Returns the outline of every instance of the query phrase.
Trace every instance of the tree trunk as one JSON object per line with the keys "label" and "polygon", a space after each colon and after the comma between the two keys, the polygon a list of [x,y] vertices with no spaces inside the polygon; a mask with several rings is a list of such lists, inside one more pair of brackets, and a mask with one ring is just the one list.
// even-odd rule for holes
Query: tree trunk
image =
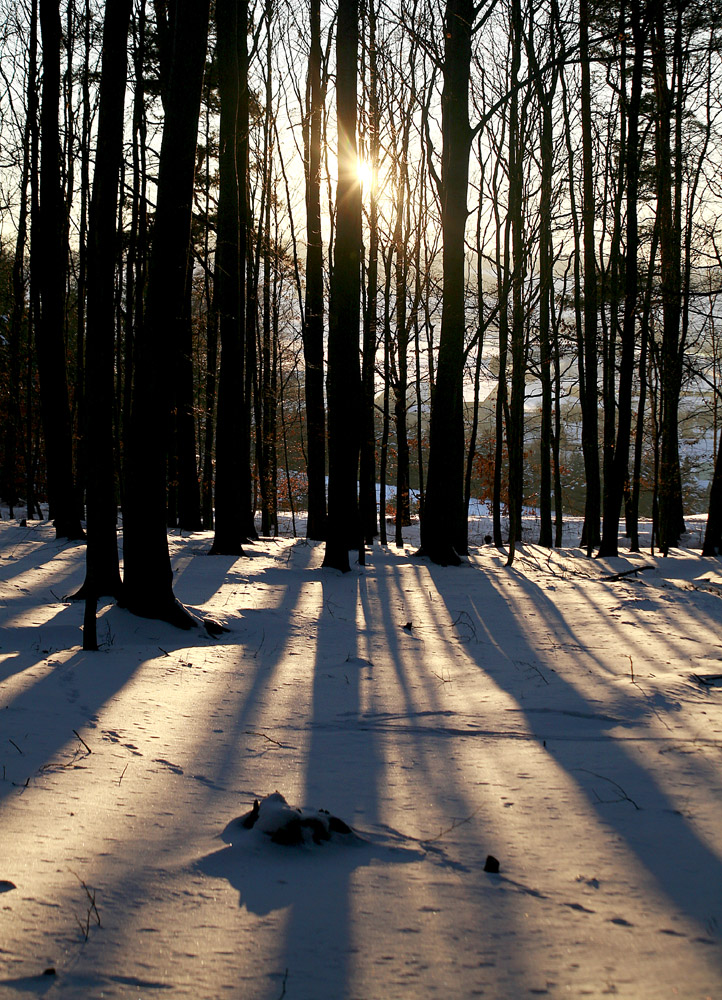
{"label": "tree trunk", "polygon": [[595,240],[595,211],[591,106],[591,87],[589,41],[589,0],[580,0],[579,20],[580,40],[582,150],[583,200],[582,217],[584,250],[583,305],[584,315],[584,380],[581,390],[585,396],[582,426],[582,446],[584,458],[586,482],[586,498],[583,536],[589,556],[600,541],[600,485],[598,430],[598,397],[597,294]]}
{"label": "tree trunk", "polygon": [[551,508],[552,472],[552,359],[550,335],[553,287],[553,263],[551,217],[553,154],[552,108],[553,88],[552,92],[541,96],[542,108],[541,160],[542,168],[540,215],[540,257],[539,268],[540,302],[539,307],[540,371],[542,391],[542,400],[540,442],[540,525],[539,546],[552,547],[552,523]]}
{"label": "tree trunk", "polygon": [[421,552],[437,563],[458,565],[468,550],[468,525],[464,497],[464,465],[463,374],[465,322],[464,295],[464,239],[466,222],[469,161],[472,134],[469,122],[468,101],[471,53],[471,34],[477,10],[471,0],[447,0],[445,16],[445,43],[442,102],[442,158],[441,191],[443,247],[443,305],[439,351],[431,409],[430,442],[426,490],[421,528]]}
{"label": "tree trunk", "polygon": [[361,192],[358,171],[356,134],[357,100],[358,0],[339,0],[336,45],[337,67],[338,180],[336,201],[337,213],[334,258],[330,296],[328,355],[329,486],[328,497],[328,531],[323,566],[349,571],[348,549],[364,544],[361,537],[357,495],[360,432],[358,421],[361,403],[361,387],[359,359],[361,216]]}
{"label": "tree trunk", "polygon": [[308,502],[307,537],[313,540],[323,540],[326,536],[326,424],[324,397],[324,315],[323,256],[320,197],[321,151],[321,138],[324,96],[321,77],[321,45],[320,0],[310,0],[310,46],[308,76],[308,137],[306,175],[307,235],[306,279],[303,337],[305,372],[305,402],[306,406]]}
{"label": "tree trunk", "polygon": [[371,544],[378,531],[378,520],[376,495],[375,384],[375,371],[378,325],[378,261],[379,243],[378,220],[379,120],[378,81],[376,38],[376,0],[369,0],[368,10],[369,20],[368,58],[369,62],[368,107],[368,153],[371,176],[369,199],[369,249],[367,271],[367,295],[364,323],[362,361],[363,424],[360,455],[360,517],[365,544]]}
{"label": "tree trunk", "polygon": [[512,317],[510,343],[512,368],[511,377],[511,390],[507,436],[509,459],[509,544],[507,565],[512,565],[516,545],[522,536],[522,511],[524,480],[524,411],[526,366],[525,349],[525,324],[523,294],[524,273],[523,164],[523,140],[517,83],[520,69],[522,38],[522,21],[520,0],[512,0],[511,13],[511,40],[512,48],[511,79],[514,86],[510,106],[509,145],[509,199],[508,212],[510,220],[512,245]]}
{"label": "tree trunk", "polygon": [[244,411],[245,289],[246,257],[246,161],[242,158],[238,132],[241,127],[241,91],[247,89],[247,78],[242,75],[245,49],[245,26],[237,0],[217,0],[216,11],[220,105],[220,173],[215,270],[214,300],[218,317],[221,351],[218,391],[216,437],[215,533],[211,554],[243,556],[242,541],[245,535],[242,513],[247,502],[242,450],[238,445],[248,431]]}
{"label": "tree trunk", "polygon": [[166,528],[166,464],[170,427],[172,395],[167,362],[181,336],[191,228],[196,145],[208,26],[208,0],[177,0],[166,108],[159,164],[158,193],[142,340],[138,342],[136,373],[127,460],[127,484],[124,517],[124,599],[130,611],[143,616],[165,620],[189,628],[193,620],[174,598]]}
{"label": "tree trunk", "polygon": [[702,556],[722,556],[722,442],[718,449],[709,502],[708,516],[702,552]]}
{"label": "tree trunk", "polygon": [[201,530],[201,509],[197,457],[197,445],[194,414],[195,410],[194,389],[192,305],[193,291],[193,272],[194,258],[189,246],[189,252],[183,301],[183,314],[179,332],[181,338],[175,348],[174,408],[176,476],[177,480],[177,525],[179,529],[193,532]]}
{"label": "tree trunk", "polygon": [[77,539],[84,537],[78,514],[78,507],[73,478],[73,457],[64,332],[65,262],[67,258],[66,230],[61,182],[58,107],[60,88],[60,59],[61,29],[59,3],[52,0],[40,0],[39,9],[43,54],[42,98],[41,115],[40,200],[37,227],[33,235],[33,262],[39,290],[41,307],[36,326],[36,337],[41,407],[45,443],[50,514],[55,524],[56,536]]}
{"label": "tree trunk", "polygon": [[120,597],[121,589],[117,542],[117,510],[113,426],[114,378],[114,299],[117,244],[116,217],[118,201],[118,185],[123,149],[123,117],[127,72],[127,41],[132,0],[120,0],[107,6],[105,14],[95,167],[89,224],[87,345],[86,350],[86,438],[89,460],[87,466],[87,542],[85,583],[78,594],[93,602],[101,595]]}
{"label": "tree trunk", "polygon": [[681,235],[672,204],[672,156],[670,136],[672,131],[672,98],[667,79],[667,58],[665,34],[664,4],[656,4],[653,31],[653,70],[656,105],[656,170],[663,313],[661,389],[662,403],[659,490],[659,548],[664,555],[679,542],[681,501],[679,470],[678,406],[681,388],[682,368],[679,339],[681,312]]}
{"label": "tree trunk", "polygon": [[407,182],[407,152],[409,127],[407,119],[402,125],[403,135],[398,173],[395,232],[394,237],[396,262],[395,281],[397,376],[394,387],[394,417],[396,433],[397,466],[396,485],[395,541],[396,547],[403,547],[403,527],[410,525],[409,484],[409,451],[407,427],[408,365],[407,285],[407,255],[404,230],[404,213]]}

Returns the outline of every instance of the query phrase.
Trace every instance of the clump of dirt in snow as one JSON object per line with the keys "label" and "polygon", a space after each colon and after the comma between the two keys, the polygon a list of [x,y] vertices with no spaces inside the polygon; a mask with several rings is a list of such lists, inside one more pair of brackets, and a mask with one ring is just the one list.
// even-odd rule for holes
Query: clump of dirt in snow
{"label": "clump of dirt in snow", "polygon": [[235,821],[234,825],[241,828],[268,836],[272,842],[286,846],[294,846],[313,843],[318,845],[333,839],[347,841],[359,839],[352,829],[342,820],[323,809],[315,810],[303,809],[289,805],[281,793],[276,791],[259,801],[255,800],[252,810]]}

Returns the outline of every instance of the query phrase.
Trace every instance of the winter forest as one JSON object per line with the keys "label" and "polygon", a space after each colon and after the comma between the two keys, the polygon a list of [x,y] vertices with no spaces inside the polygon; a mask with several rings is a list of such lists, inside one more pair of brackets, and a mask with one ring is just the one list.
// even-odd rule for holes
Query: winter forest
{"label": "winter forest", "polygon": [[545,997],[713,1000],[722,980],[722,4],[691,0],[0,0],[0,1000],[42,996],[75,999],[409,1000]]}
{"label": "winter forest", "polygon": [[[560,546],[565,514],[584,515],[583,547],[616,555],[621,518],[631,551],[639,550],[639,517],[653,518],[653,542],[663,554],[680,541],[686,513],[710,510],[704,552],[720,548],[720,350],[722,91],[719,7],[703,3],[524,3],[308,3],[97,3],[93,2],[6,4],[3,19],[1,229],[2,497],[12,511],[22,501],[30,518],[47,502],[59,537],[78,538],[87,511],[88,592],[114,595],[147,614],[171,613],[165,528],[214,529],[213,552],[239,555],[244,541],[277,533],[278,512],[308,512],[307,536],[326,542],[325,565],[348,568],[348,551],[396,531],[420,516],[422,551],[439,564],[455,563],[467,552],[469,501],[486,502],[493,512],[493,542],[514,556],[525,506],[539,510],[538,544]],[[120,582],[115,535],[119,509],[124,531],[124,580]]]}

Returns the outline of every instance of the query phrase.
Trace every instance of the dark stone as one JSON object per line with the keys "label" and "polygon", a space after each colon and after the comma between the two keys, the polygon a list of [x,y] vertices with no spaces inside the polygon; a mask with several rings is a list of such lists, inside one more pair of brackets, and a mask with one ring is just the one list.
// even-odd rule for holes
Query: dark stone
{"label": "dark stone", "polygon": [[500,869],[500,864],[497,858],[489,854],[486,859],[483,871],[490,873],[499,873]]}

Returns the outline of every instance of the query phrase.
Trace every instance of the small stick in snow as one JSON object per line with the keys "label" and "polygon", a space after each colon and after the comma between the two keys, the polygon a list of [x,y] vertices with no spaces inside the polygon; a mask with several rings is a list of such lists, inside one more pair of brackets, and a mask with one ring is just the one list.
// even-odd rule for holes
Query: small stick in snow
{"label": "small stick in snow", "polygon": [[282,984],[282,989],[280,994],[278,1000],[283,1000],[286,994],[286,987],[288,976],[288,972],[290,971],[286,968],[283,979]]}
{"label": "small stick in snow", "polygon": [[118,780],[118,784],[120,785],[124,776],[125,773],[128,767],[128,764],[126,764]]}
{"label": "small stick in snow", "polygon": [[257,736],[263,738],[279,747],[283,748],[287,748],[287,746],[274,739],[264,733],[253,731],[245,731],[246,735],[252,735]]}
{"label": "small stick in snow", "polygon": [[93,914],[98,927],[102,926],[96,903],[96,890],[90,891],[87,885],[76,872],[70,869],[71,873],[76,877],[84,889],[89,901],[89,905],[84,924],[76,914],[76,919],[87,942],[89,935],[90,919]]}
{"label": "small stick in snow", "polygon": [[89,756],[92,752],[90,748],[75,729],[72,730],[78,739],[80,741],[87,751]]}
{"label": "small stick in snow", "polygon": [[13,740],[9,738],[9,742],[13,745],[18,752],[19,754],[24,755],[23,751],[21,749]]}
{"label": "small stick in snow", "polygon": [[591,775],[607,782],[614,786],[619,792],[621,796],[621,800],[602,800],[595,791],[598,800],[601,804],[618,801],[627,801],[631,803],[637,811],[641,811],[641,807],[633,800],[619,784],[612,779],[592,771],[585,768],[575,768],[572,770],[583,772]]}
{"label": "small stick in snow", "polygon": [[633,684],[635,681],[634,677],[633,660],[632,656],[628,654],[628,657],[630,661],[630,664],[631,680]]}
{"label": "small stick in snow", "polygon": [[420,839],[418,838],[409,838],[424,844],[428,844],[435,843],[447,834],[453,831],[458,827],[467,823],[478,813],[481,807],[477,807],[468,817],[461,819],[455,819],[450,826],[445,829],[442,829],[436,837]]}
{"label": "small stick in snow", "polygon": [[625,571],[599,578],[601,581],[608,582],[617,581],[644,571],[655,568],[653,564],[650,563]]}

